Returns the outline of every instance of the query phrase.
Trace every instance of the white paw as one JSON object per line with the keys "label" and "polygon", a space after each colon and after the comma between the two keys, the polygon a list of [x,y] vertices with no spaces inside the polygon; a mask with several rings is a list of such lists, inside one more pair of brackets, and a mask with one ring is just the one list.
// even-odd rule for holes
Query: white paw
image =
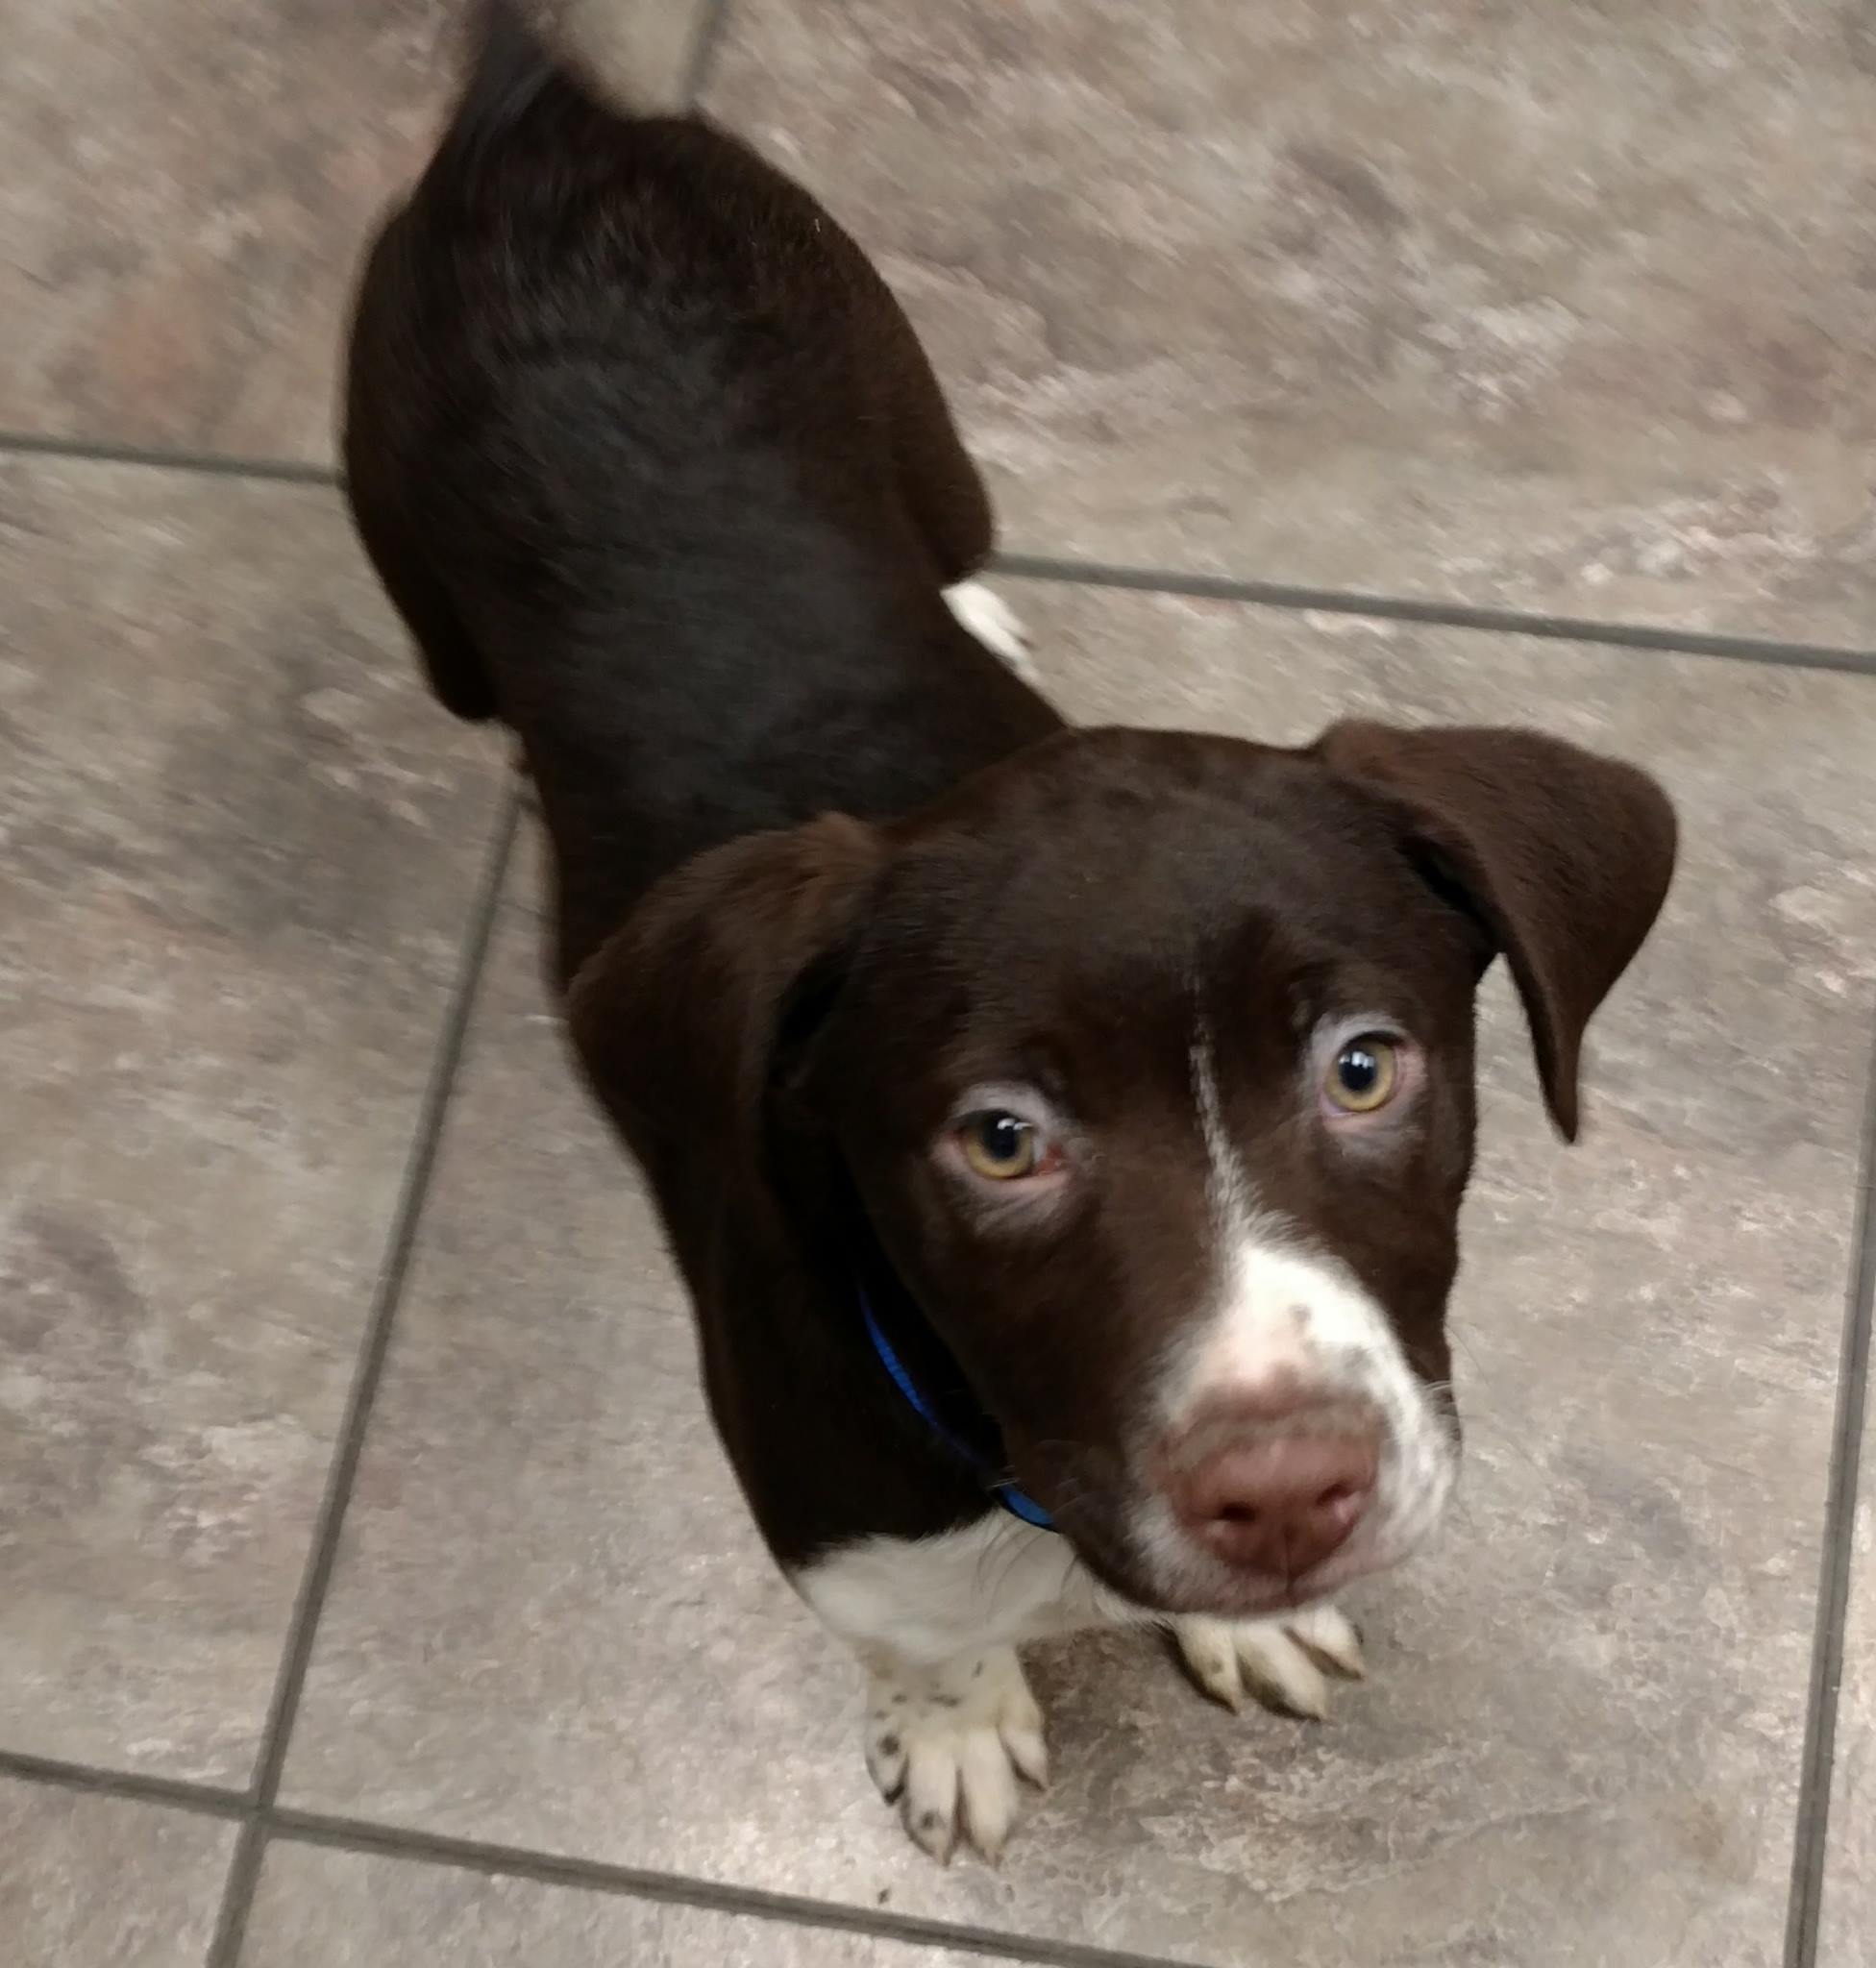
{"label": "white paw", "polygon": [[1187,1665],[1205,1692],[1237,1711],[1247,1695],[1285,1712],[1318,1720],[1327,1715],[1330,1675],[1348,1680],[1363,1679],[1366,1671],[1360,1637],[1352,1623],[1331,1605],[1322,1604],[1269,1620],[1230,1620],[1202,1616],[1182,1617],[1173,1622],[1174,1636]]}
{"label": "white paw", "polygon": [[947,1862],[960,1835],[993,1861],[1002,1850],[1018,1812],[1019,1778],[1040,1787],[1049,1780],[1042,1718],[1013,1648],[1000,1647],[927,1670],[896,1665],[872,1675],[867,1709],[865,1750],[869,1771],[887,1802],[900,1802],[907,1833],[927,1853]]}
{"label": "white paw", "polygon": [[956,620],[1024,680],[1032,684],[1038,683],[1029,638],[1019,617],[1003,599],[979,580],[971,578],[943,590],[944,598]]}

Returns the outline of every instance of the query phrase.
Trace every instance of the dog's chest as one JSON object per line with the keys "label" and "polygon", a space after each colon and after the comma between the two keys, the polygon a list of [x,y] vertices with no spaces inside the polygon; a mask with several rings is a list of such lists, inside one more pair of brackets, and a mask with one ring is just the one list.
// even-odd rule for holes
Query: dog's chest
{"label": "dog's chest", "polygon": [[1153,1618],[1096,1581],[1064,1538],[997,1511],[961,1529],[916,1540],[875,1537],[842,1548],[795,1573],[792,1583],[827,1626],[857,1643],[889,1647],[902,1659],[935,1663],[985,1646],[1024,1644],[1097,1625],[1136,1624]]}

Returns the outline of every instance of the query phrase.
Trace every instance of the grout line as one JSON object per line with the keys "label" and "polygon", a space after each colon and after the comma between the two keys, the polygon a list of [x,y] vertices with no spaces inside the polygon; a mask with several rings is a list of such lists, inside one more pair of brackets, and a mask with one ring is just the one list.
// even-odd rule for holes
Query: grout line
{"label": "grout line", "polygon": [[[997,553],[987,562],[987,571],[1012,578],[1389,620],[1836,673],[1876,676],[1876,650],[1770,637],[1573,617],[1174,570],[1139,568],[1025,553]],[[0,431],[0,455],[31,455],[337,489],[344,476],[334,464],[111,443],[18,431]],[[701,92],[724,36],[733,0],[701,0],[700,30],[691,60],[688,99]]]}
{"label": "grout line", "polygon": [[986,563],[989,572],[1024,579],[1253,603],[1272,607],[1368,617],[1774,665],[1876,676],[1876,651],[1774,638],[1522,612],[1512,609],[1329,589],[1205,574],[1108,565],[1023,553],[997,553]]}
{"label": "grout line", "polygon": [[1861,1461],[1868,1393],[1873,1314],[1876,1310],[1876,1047],[1871,1047],[1859,1163],[1852,1267],[1841,1349],[1809,1703],[1802,1760],[1784,1960],[1787,1968],[1813,1968],[1819,1941],[1836,1753],[1836,1733],[1843,1670],[1844,1634],[1852,1579]]}
{"label": "grout line", "polygon": [[252,1808],[234,1854],[207,1968],[231,1968],[238,1957],[268,1827],[336,1557],[339,1538],[401,1294],[409,1266],[497,917],[504,878],[518,826],[519,792],[511,777],[501,781],[497,821],[476,890],[454,982],[419,1110],[408,1158],[284,1653],[248,1803]]}
{"label": "grout line", "polygon": [[358,1854],[521,1879],[538,1883],[826,1931],[853,1932],[1045,1968],[1185,1968],[1168,1957],[978,1928],[950,1926],[942,1920],[725,1883],[294,1808],[259,1808],[248,1792],[0,1750],[0,1777],[105,1797],[179,1808],[220,1819],[246,1819],[250,1842],[259,1827],[268,1837]]}
{"label": "grout line", "polygon": [[339,474],[334,466],[284,458],[255,457],[182,449],[177,450],[16,431],[0,431],[0,453],[59,458],[89,463],[111,463],[179,472],[332,487],[339,482]]}
{"label": "grout line", "polygon": [[247,1793],[228,1787],[150,1774],[112,1770],[18,1752],[0,1750],[0,1777],[122,1800],[155,1804],[216,1817],[241,1817],[252,1808]]}
{"label": "grout line", "polygon": [[551,1855],[524,1848],[284,1808],[271,1814],[275,1836],[337,1849],[444,1866],[819,1930],[858,1933],[1049,1968],[1183,1968],[1177,1961],[1086,1943],[950,1925],[942,1920],[582,1858]]}

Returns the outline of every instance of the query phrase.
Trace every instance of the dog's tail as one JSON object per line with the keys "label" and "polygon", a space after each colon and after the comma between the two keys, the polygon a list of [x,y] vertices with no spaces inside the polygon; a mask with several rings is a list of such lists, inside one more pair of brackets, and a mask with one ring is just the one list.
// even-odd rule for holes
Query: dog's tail
{"label": "dog's tail", "polygon": [[456,119],[456,134],[478,149],[508,133],[562,70],[556,54],[536,32],[532,21],[510,0],[478,0],[470,20],[470,53],[467,73]]}
{"label": "dog's tail", "polygon": [[479,0],[471,16],[471,54],[452,134],[456,141],[476,152],[510,132],[544,95],[562,87],[621,116],[651,116],[681,113],[689,82],[670,22],[688,11],[672,6],[623,5],[618,0]]}

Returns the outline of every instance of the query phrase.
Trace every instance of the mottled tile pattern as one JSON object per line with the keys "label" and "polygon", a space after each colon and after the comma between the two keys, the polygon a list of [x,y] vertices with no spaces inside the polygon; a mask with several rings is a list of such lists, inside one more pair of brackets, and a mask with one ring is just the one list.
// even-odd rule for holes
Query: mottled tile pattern
{"label": "mottled tile pattern", "polygon": [[497,771],[490,749],[431,704],[330,492],[132,468],[14,460],[0,467],[0,1747],[237,1784],[246,1782],[492,818]]}
{"label": "mottled tile pattern", "polygon": [[240,1968],[599,1968],[599,1964],[630,1964],[630,1968],[965,1968],[987,1957],[686,1907],[654,1905],[602,1893],[278,1842],[267,1852]]}
{"label": "mottled tile pattern", "polygon": [[[331,456],[337,350],[357,262],[376,215],[425,162],[455,66],[459,0],[22,0],[6,11],[6,62],[0,67],[0,316],[8,325],[8,360],[0,366],[0,427],[108,441],[315,459]],[[689,44],[689,0],[608,0],[602,46],[625,74],[662,88]]]}
{"label": "mottled tile pattern", "polygon": [[9,322],[10,358],[0,376],[0,424],[103,439],[312,458],[330,455],[335,354],[353,271],[371,216],[417,169],[441,99],[449,6],[441,0],[379,0],[367,9],[335,0],[284,0],[259,8],[234,0],[150,0],[132,8],[98,0],[27,0],[10,10],[0,124],[0,311]]}
{"label": "mottled tile pattern", "polygon": [[1830,1835],[1820,1923],[1819,1968],[1868,1968],[1876,1959],[1876,1413],[1869,1414],[1863,1444],[1861,1488],[1852,1536],[1853,1568],[1831,1798]]}
{"label": "mottled tile pattern", "polygon": [[1187,0],[1175,9],[1118,0],[739,0],[710,96],[715,110],[816,185],[882,260],[929,339],[1000,492],[1009,545],[1141,565],[1221,568],[1245,577],[1870,644],[1876,633],[1876,23],[1864,0],[1505,4],[1498,0]]}
{"label": "mottled tile pattern", "polygon": [[18,1968],[201,1968],[214,1923],[234,1833],[234,1825],[210,1817],[0,1778],[0,1952]]}
{"label": "mottled tile pattern", "polygon": [[1464,1508],[1434,1559],[1361,1595],[1378,1673],[1322,1731],[1222,1716],[1140,1641],[1082,1640],[1042,1659],[1059,1777],[999,1872],[914,1862],[858,1768],[854,1680],[766,1564],[738,1507],[696,1394],[692,1338],[634,1180],[568,1080],[523,908],[505,923],[361,1470],[284,1786],[291,1802],[722,1879],[1223,1963],[1246,1961],[1768,1963],[1778,1957],[1854,1167],[1856,1093],[1842,1066],[1864,1045],[1876,972],[1876,686],[1848,678],[1038,586],[1020,592],[1063,702],[1077,712],[1301,739],[1340,709],[1535,720],[1652,761],[1685,805],[1688,858],[1662,932],[1598,1026],[1588,1142],[1567,1152],[1547,1137],[1510,995],[1490,995],[1485,1142],[1458,1316],[1472,1447]]}
{"label": "mottled tile pattern", "polygon": [[[1548,1137],[1509,991],[1486,994],[1484,1134],[1457,1314],[1469,1466],[1456,1521],[1422,1563],[1358,1595],[1376,1675],[1321,1730],[1215,1711],[1148,1641],[1088,1637],[1038,1656],[1059,1776],[999,1870],[918,1858],[869,1791],[856,1752],[856,1682],[759,1551],[700,1404],[692,1331],[641,1186],[573,1083],[540,980],[537,841],[516,856],[285,1770],[289,1803],[1053,1941],[1088,1941],[1226,1968],[1770,1968],[1781,1959],[1876,953],[1876,680],[1037,584],[1014,589],[1073,713],[1301,740],[1339,712],[1534,721],[1656,765],[1684,805],[1686,859],[1660,933],[1595,1029],[1584,1145]],[[1866,0],[1555,1],[730,0],[712,106],[820,190],[879,258],[931,343],[1021,552],[1876,649],[1876,15]],[[434,710],[331,493],[276,482],[0,457],[0,1749],[236,1785],[249,1781],[505,770],[500,747]],[[20,0],[0,61],[0,433],[329,462],[341,322],[367,231],[421,163],[448,90],[462,0]],[[275,1838],[245,1932],[243,1967],[963,1968],[941,1950]],[[0,1959],[46,1968],[201,1968],[234,1833],[214,1817],[0,1777]],[[1876,1416],[1858,1516],[1818,1968],[1876,1968]],[[539,0],[628,91],[671,95],[710,0]]]}

